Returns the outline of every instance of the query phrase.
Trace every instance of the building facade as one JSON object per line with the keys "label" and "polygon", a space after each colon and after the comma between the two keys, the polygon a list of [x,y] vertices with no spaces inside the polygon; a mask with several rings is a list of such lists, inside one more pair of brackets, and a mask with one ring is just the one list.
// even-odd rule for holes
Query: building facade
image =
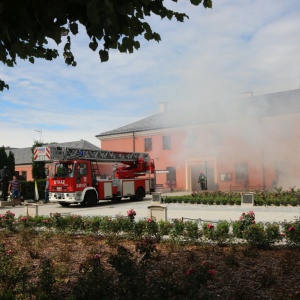
{"label": "building facade", "polygon": [[96,135],[101,142],[101,148],[105,150],[147,152],[155,162],[157,172],[156,181],[159,187],[195,191],[199,189],[198,176],[201,171],[207,176],[208,190],[220,190],[224,191],[253,189],[254,190],[277,188],[300,188],[300,159],[299,155],[300,137],[300,89],[258,96],[250,94],[245,97],[229,102],[209,103],[170,110],[165,110],[152,116],[113,130]]}

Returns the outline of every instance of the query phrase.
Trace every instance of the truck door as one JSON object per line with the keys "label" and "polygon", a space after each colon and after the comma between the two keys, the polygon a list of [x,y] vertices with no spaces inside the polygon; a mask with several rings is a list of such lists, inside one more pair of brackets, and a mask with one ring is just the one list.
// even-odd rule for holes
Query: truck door
{"label": "truck door", "polygon": [[87,162],[79,162],[81,163],[77,163],[76,170],[76,190],[79,191],[83,191],[86,187],[91,185],[89,181],[88,164]]}

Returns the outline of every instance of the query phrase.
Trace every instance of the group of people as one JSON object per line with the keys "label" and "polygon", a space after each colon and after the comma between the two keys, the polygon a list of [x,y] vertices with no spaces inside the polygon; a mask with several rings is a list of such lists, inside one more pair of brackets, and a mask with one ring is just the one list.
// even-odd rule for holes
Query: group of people
{"label": "group of people", "polygon": [[[22,205],[21,200],[21,184],[19,180],[18,180],[16,176],[13,176],[11,181],[10,182],[11,176],[11,174],[6,165],[4,168],[0,170],[0,189],[2,192],[0,199],[2,201],[7,201],[9,197],[10,197],[12,204],[12,206],[18,205]],[[48,175],[46,179],[45,192],[45,196],[44,203],[48,203],[49,201],[49,179]]]}

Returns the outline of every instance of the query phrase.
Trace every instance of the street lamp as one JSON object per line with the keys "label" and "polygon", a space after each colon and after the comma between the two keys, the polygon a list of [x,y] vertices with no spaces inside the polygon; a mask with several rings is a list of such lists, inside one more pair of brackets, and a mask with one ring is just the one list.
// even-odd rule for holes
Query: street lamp
{"label": "street lamp", "polygon": [[42,130],[34,130],[35,132],[39,133],[40,137],[39,141],[41,144],[42,140]]}
{"label": "street lamp", "polygon": [[203,162],[205,163],[205,169],[206,183],[206,190],[207,188],[207,161]]}

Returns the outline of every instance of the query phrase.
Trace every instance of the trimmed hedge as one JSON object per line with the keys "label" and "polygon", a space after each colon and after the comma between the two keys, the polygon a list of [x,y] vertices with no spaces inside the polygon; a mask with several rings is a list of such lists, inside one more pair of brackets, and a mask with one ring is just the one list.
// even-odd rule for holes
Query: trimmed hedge
{"label": "trimmed hedge", "polygon": [[[33,199],[35,199],[35,182],[33,181],[21,181],[21,185],[22,189],[21,196],[22,196],[24,200]],[[40,179],[36,181],[37,183],[38,191],[39,195],[39,199],[44,199],[45,189],[46,180],[44,179]]]}

